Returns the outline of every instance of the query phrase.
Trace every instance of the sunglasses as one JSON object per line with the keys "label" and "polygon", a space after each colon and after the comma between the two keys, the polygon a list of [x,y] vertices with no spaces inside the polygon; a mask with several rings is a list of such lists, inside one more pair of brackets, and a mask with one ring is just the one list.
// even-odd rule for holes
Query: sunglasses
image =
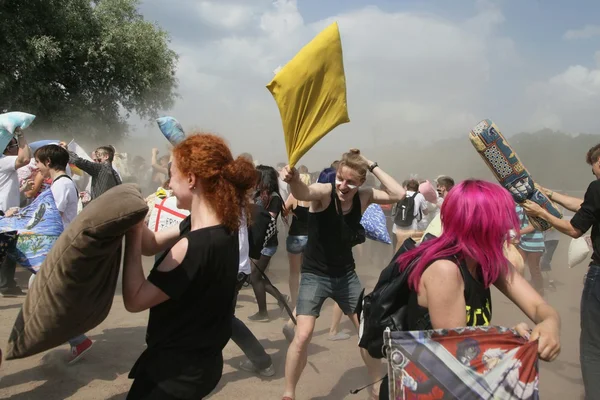
{"label": "sunglasses", "polygon": [[[348,184],[347,182],[346,186],[351,190],[358,188],[358,185]],[[341,180],[336,178],[335,182],[337,186],[338,185],[341,185],[345,182]]]}
{"label": "sunglasses", "polygon": [[9,144],[6,148],[6,149],[10,149],[17,148],[18,147],[18,143],[12,143],[14,144]]}

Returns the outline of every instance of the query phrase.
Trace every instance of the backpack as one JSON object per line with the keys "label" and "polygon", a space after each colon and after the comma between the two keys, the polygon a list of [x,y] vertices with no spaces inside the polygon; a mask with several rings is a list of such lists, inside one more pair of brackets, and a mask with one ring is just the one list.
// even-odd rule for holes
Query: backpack
{"label": "backpack", "polygon": [[[366,349],[373,358],[386,358],[383,339],[383,335],[386,327],[393,331],[402,331],[407,330],[407,308],[409,297],[411,292],[408,285],[408,278],[417,259],[413,260],[407,268],[401,271],[397,262],[399,257],[404,253],[415,248],[417,243],[410,237],[401,246],[392,259],[389,265],[382,271],[375,287],[370,294],[364,296],[364,288],[360,296],[356,312],[360,319],[359,334],[359,347]],[[427,233],[423,241],[429,240],[436,237]]]}
{"label": "backpack", "polygon": [[[394,206],[392,213],[394,216],[394,222],[397,226],[402,227],[410,227],[415,219],[415,197],[418,192],[416,192],[411,196],[406,196]],[[421,219],[421,211],[419,208],[419,222]]]}

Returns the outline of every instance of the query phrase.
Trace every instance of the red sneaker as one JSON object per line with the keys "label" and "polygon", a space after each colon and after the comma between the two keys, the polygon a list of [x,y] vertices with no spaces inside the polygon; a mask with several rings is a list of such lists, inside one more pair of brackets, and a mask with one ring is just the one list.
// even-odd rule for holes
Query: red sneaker
{"label": "red sneaker", "polygon": [[68,360],[68,364],[73,364],[80,360],[86,352],[87,352],[92,348],[93,344],[92,340],[88,338],[85,341],[78,345],[73,347],[71,347],[71,354]]}

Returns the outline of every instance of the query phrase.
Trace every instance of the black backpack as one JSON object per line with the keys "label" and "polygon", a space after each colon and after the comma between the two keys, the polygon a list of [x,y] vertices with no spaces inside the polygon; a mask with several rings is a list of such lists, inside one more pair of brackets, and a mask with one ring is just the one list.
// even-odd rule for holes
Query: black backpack
{"label": "black backpack", "polygon": [[[409,297],[411,292],[408,286],[408,278],[417,259],[414,259],[407,269],[400,271],[397,261],[401,254],[416,247],[415,241],[409,237],[396,253],[387,267],[382,271],[375,287],[370,294],[364,296],[364,289],[360,296],[356,312],[360,319],[359,338],[359,347],[366,349],[373,358],[382,358],[386,356],[383,347],[383,335],[386,328],[395,331],[407,330],[407,308]],[[423,241],[436,237],[427,233]]]}
{"label": "black backpack", "polygon": [[[402,227],[410,227],[412,224],[415,217],[414,213],[415,207],[415,197],[418,193],[414,193],[411,197],[407,195],[400,201],[394,206],[392,213],[394,216],[394,222],[397,226]],[[419,215],[421,215],[421,211],[419,208]]]}

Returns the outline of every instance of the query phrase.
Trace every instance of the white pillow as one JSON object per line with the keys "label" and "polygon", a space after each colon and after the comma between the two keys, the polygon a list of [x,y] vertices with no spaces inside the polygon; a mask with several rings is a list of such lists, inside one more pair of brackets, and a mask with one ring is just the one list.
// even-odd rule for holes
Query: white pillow
{"label": "white pillow", "polygon": [[572,239],[569,246],[568,253],[568,264],[569,268],[572,268],[583,262],[590,254],[592,248],[591,244],[591,240],[589,236],[583,236],[576,239]]}

